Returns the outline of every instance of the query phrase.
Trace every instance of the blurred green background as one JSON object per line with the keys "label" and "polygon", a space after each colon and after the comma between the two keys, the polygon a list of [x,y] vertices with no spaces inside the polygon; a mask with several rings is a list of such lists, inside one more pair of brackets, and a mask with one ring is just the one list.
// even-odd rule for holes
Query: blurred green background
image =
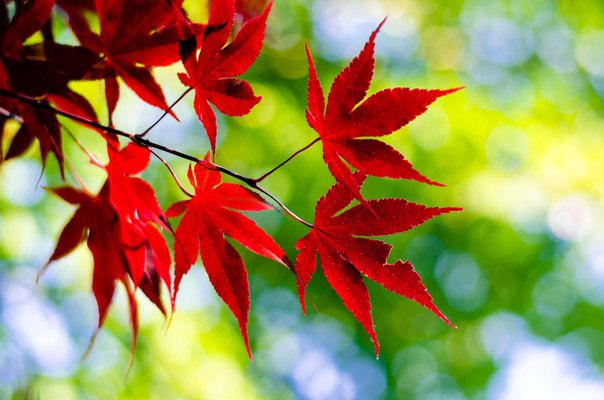
{"label": "blurred green background", "polygon": [[[134,366],[127,377],[130,338],[125,294],[120,292],[89,356],[81,361],[96,322],[96,306],[90,290],[91,258],[85,247],[54,265],[36,286],[35,273],[50,255],[57,236],[74,209],[45,193],[41,187],[60,183],[53,161],[42,178],[36,150],[0,168],[0,398],[81,399],[556,399],[604,399],[604,7],[601,0],[494,0],[486,1],[390,0],[327,0],[315,1],[277,0],[269,21],[266,46],[247,76],[264,100],[246,118],[221,118],[218,162],[248,176],[258,176],[316,137],[304,119],[307,70],[303,43],[311,45],[324,89],[362,47],[370,33],[387,14],[388,20],[378,38],[376,76],[371,91],[394,86],[441,88],[465,86],[465,90],[438,100],[426,113],[386,140],[404,153],[422,173],[449,186],[441,188],[401,181],[369,180],[366,197],[396,196],[434,206],[462,206],[464,212],[440,217],[405,234],[387,238],[394,246],[392,257],[412,261],[440,308],[460,329],[451,329],[427,310],[370,282],[374,317],[382,348],[376,360],[370,339],[319,274],[313,279],[309,290],[319,310],[302,317],[293,277],[284,268],[244,252],[251,279],[252,303],[249,328],[254,360],[249,362],[234,319],[217,297],[200,266],[185,278],[170,329],[157,310],[141,297],[141,332]],[[265,186],[304,218],[312,220],[315,202],[334,181],[320,161],[320,146],[315,146],[269,178]],[[202,156],[209,148],[188,99],[176,108],[183,123],[166,120],[150,134],[151,139]],[[161,113],[144,105],[125,89],[116,114],[116,125],[131,132],[141,132]],[[256,218],[294,258],[296,241],[308,230],[274,211]],[[180,195],[164,167],[155,161],[145,177],[152,182],[164,207]],[[67,138],[66,150],[88,185],[97,189],[105,176],[89,164],[74,144]],[[156,71],[170,102],[183,90],[174,77],[174,68]],[[93,134],[66,122],[88,147],[103,155]],[[94,83],[74,87],[102,103],[102,86]],[[188,165],[180,160],[169,159],[182,177]],[[75,40],[59,26],[64,43]]]}

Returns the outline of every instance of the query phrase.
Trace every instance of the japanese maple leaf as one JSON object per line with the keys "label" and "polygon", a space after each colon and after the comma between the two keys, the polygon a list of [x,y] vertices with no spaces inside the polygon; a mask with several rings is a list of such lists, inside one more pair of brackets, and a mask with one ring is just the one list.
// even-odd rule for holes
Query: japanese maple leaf
{"label": "japanese maple leaf", "polygon": [[99,56],[82,47],[59,44],[45,38],[43,42],[24,45],[25,40],[42,29],[49,20],[55,0],[28,0],[17,3],[15,15],[10,19],[6,2],[0,3],[0,55],[3,66],[0,70],[0,87],[9,88],[23,94],[34,97],[43,97],[51,94],[61,101],[60,97],[66,97],[63,101],[67,108],[69,103],[80,104],[80,108],[84,108],[95,113],[87,101],[67,88],[67,82],[82,78],[94,64],[100,60]]}
{"label": "japanese maple leaf", "polygon": [[144,222],[152,222],[161,226],[167,227],[164,214],[156,198],[154,190],[147,182],[136,176],[148,167],[150,160],[151,153],[148,148],[134,143],[130,143],[120,150],[118,140],[109,140],[108,145],[109,162],[105,168],[111,185],[111,198],[116,207],[122,213],[130,218],[137,218]]}
{"label": "japanese maple leaf", "polygon": [[[42,42],[21,47],[21,55],[14,59],[2,54],[0,61],[0,75],[5,75],[0,80],[0,88],[41,99],[40,102],[47,104],[51,101],[60,109],[94,121],[98,120],[94,109],[84,97],[68,88],[68,82],[80,79],[100,58],[83,47],[61,45],[53,42]],[[17,135],[13,139],[7,153],[7,159],[21,155],[34,141],[38,140],[43,163],[45,164],[48,154],[53,152],[59,163],[61,171],[63,173],[63,160],[61,128],[55,114],[40,108],[35,108],[11,99],[1,98],[0,107],[22,118],[23,124]]]}
{"label": "japanese maple leaf", "polygon": [[101,190],[98,195],[94,196],[87,192],[70,187],[53,188],[49,190],[71,204],[79,206],[61,233],[54,251],[45,267],[73,251],[81,242],[86,241],[94,262],[92,284],[92,288],[98,307],[99,314],[98,321],[98,328],[102,326],[114,294],[116,282],[122,282],[127,291],[130,304],[131,319],[133,334],[132,349],[135,345],[138,329],[137,304],[132,287],[128,278],[128,271],[130,271],[129,258],[127,253],[131,247],[124,239],[121,219],[110,201],[110,187],[107,182]]}
{"label": "japanese maple leaf", "polygon": [[49,18],[55,0],[26,0],[14,5],[16,10],[9,23],[9,14],[6,2],[2,2],[0,6],[0,30],[2,54],[8,57],[19,58],[25,40],[35,33],[40,30]]}
{"label": "japanese maple leaf", "polygon": [[[438,215],[459,210],[458,208],[433,208],[409,202],[403,199],[389,198],[368,201],[370,209],[363,204],[358,204],[341,212],[354,200],[354,194],[342,183],[336,183],[317,204],[314,225],[310,233],[298,241],[296,248],[300,251],[297,258],[295,268],[298,275],[298,290],[304,313],[306,287],[316,269],[316,254],[318,254],[323,271],[328,281],[347,307],[370,335],[378,355],[379,346],[372,318],[369,293],[363,279],[363,275],[393,292],[417,302],[430,310],[449,324],[453,326],[436,306],[417,273],[409,262],[396,261],[393,265],[386,262],[392,246],[384,242],[366,238],[370,236],[381,236],[404,232]],[[358,192],[365,178],[364,174],[357,172],[352,176]]]}
{"label": "japanese maple leaf", "polygon": [[[82,44],[89,49],[104,56],[104,62],[91,71],[91,77],[105,79],[105,93],[110,115],[112,115],[119,97],[119,89],[116,78],[118,76],[144,101],[163,110],[169,109],[162,90],[150,71],[150,67],[170,65],[180,59],[178,35],[171,5],[164,0],[95,0],[95,8],[99,16],[100,35],[92,31],[82,13],[82,7],[90,5],[71,0],[58,0],[59,5],[66,11],[72,29]],[[173,0],[179,7],[183,0]]]}
{"label": "japanese maple leaf", "polygon": [[146,295],[165,313],[160,297],[160,286],[157,277],[162,279],[169,291],[171,287],[171,280],[170,269],[171,261],[169,249],[163,237],[156,227],[160,227],[171,230],[164,214],[157,201],[153,188],[145,181],[135,175],[141,172],[147,167],[150,160],[150,152],[148,148],[131,143],[120,150],[118,140],[110,140],[108,143],[109,163],[106,167],[110,189],[110,199],[122,222],[122,235],[125,242],[129,244],[131,250],[127,252],[130,268],[129,273],[136,288],[140,285]]}
{"label": "japanese maple leaf", "polygon": [[200,53],[196,56],[194,52],[183,51],[183,62],[187,73],[178,76],[185,85],[195,89],[194,106],[198,117],[205,129],[210,142],[212,153],[215,154],[217,130],[215,113],[209,103],[213,104],[223,113],[232,116],[240,116],[246,114],[260,101],[260,97],[255,95],[248,82],[235,78],[248,70],[257,58],[262,47],[267,19],[272,3],[265,10],[262,14],[249,20],[245,23],[231,42],[227,45],[232,30],[235,11],[235,0],[213,0],[207,27],[212,27],[212,31],[204,34]]}
{"label": "japanese maple leaf", "polygon": [[188,177],[195,190],[195,194],[192,199],[175,203],[166,213],[170,218],[185,213],[176,230],[175,251],[175,281],[173,299],[176,295],[180,281],[195,262],[199,253],[210,281],[219,295],[237,318],[248,353],[251,358],[247,330],[247,326],[250,302],[249,282],[243,260],[233,246],[226,240],[225,235],[256,253],[290,267],[291,264],[285,253],[273,239],[253,221],[238,211],[248,211],[252,212],[272,209],[263,199],[251,191],[239,185],[230,183],[221,183],[220,172],[210,170],[197,163],[193,169],[189,168]]}
{"label": "japanese maple leaf", "polygon": [[[62,147],[61,127],[55,115],[44,110],[28,107],[16,102],[10,101],[2,101],[0,104],[1,109],[10,110],[11,113],[20,117],[22,121],[22,125],[12,139],[9,147],[4,158],[0,158],[0,161],[11,159],[21,155],[37,140],[39,144],[40,152],[43,166],[45,166],[50,153],[54,154],[59,164],[61,174],[64,174],[64,159]],[[47,104],[47,100],[42,102]]]}
{"label": "japanese maple leaf", "polygon": [[412,89],[400,87],[382,90],[365,99],[372,79],[375,61],[374,54],[375,38],[382,25],[384,20],[373,33],[361,52],[335,79],[331,87],[327,101],[327,107],[310,51],[307,45],[309,69],[307,120],[310,126],[318,133],[323,146],[324,160],[334,178],[352,191],[358,200],[362,200],[350,168],[344,161],[365,174],[382,177],[410,179],[431,184],[439,184],[418,173],[408,161],[397,150],[378,140],[368,138],[388,135],[398,130],[419,115],[426,111],[427,107],[439,97],[460,89],[436,90]]}
{"label": "japanese maple leaf", "polygon": [[[46,97],[43,102],[50,100],[66,111],[75,111],[79,114],[95,119],[94,110],[84,98],[68,88],[67,83],[72,80],[81,78],[92,65],[98,61],[98,57],[82,47],[61,45],[47,40],[43,42],[25,45],[22,43],[36,32],[41,30],[49,18],[55,0],[44,0],[34,1],[30,0],[17,3],[15,12],[11,19],[6,3],[0,3],[0,88],[39,98]],[[21,118],[23,123],[17,134],[12,140],[5,159],[10,159],[21,154],[37,139],[39,143],[43,163],[45,164],[48,154],[53,153],[56,157],[63,173],[63,157],[60,127],[55,115],[40,109],[33,111],[31,107],[10,99],[1,98],[0,107],[5,110],[5,114],[11,113]]]}
{"label": "japanese maple leaf", "polygon": [[[110,163],[105,168],[109,177],[96,197],[86,192],[69,187],[49,189],[71,204],[80,206],[64,229],[58,241],[56,248],[47,265],[69,253],[88,236],[88,243],[95,262],[93,282],[93,289],[99,308],[99,328],[102,323],[113,294],[115,281],[122,281],[131,292],[140,287],[144,294],[166,315],[165,309],[161,301],[161,280],[165,283],[169,291],[171,286],[170,267],[171,261],[169,249],[157,226],[167,226],[167,221],[157,202],[153,189],[144,181],[134,175],[144,170],[149,161],[149,150],[131,143],[119,151],[117,139],[108,141]],[[136,337],[136,315],[133,314],[133,329]]]}
{"label": "japanese maple leaf", "polygon": [[[17,3],[15,15],[9,20],[9,13],[6,3],[0,4],[0,27],[1,61],[4,67],[0,69],[0,86],[36,98],[46,97],[65,111],[75,113],[96,121],[96,115],[93,108],[85,98],[70,90],[66,85],[71,81],[81,79],[100,60],[100,56],[81,46],[72,46],[56,43],[52,39],[45,36],[43,42],[24,45],[25,40],[43,28],[49,21],[54,0],[30,0]],[[20,116],[24,111],[15,110]]]}

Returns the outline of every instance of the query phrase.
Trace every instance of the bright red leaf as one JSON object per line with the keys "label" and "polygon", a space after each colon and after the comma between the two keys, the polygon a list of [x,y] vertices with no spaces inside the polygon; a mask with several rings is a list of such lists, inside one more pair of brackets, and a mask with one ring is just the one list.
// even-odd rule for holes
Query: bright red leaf
{"label": "bright red leaf", "polygon": [[[324,274],[331,285],[347,307],[370,335],[374,343],[377,355],[379,351],[379,345],[372,320],[369,294],[363,279],[363,275],[393,292],[417,302],[432,311],[450,325],[449,321],[437,308],[422,282],[420,277],[409,262],[396,261],[393,265],[386,262],[392,246],[384,242],[365,238],[369,236],[381,236],[404,232],[427,221],[435,216],[461,209],[427,207],[400,199],[390,198],[366,201],[370,207],[358,204],[340,213],[344,209],[354,200],[353,192],[339,182],[332,187],[324,197],[320,199],[316,207],[314,227],[309,234],[299,240],[296,247],[300,252],[297,258],[295,268],[298,278],[298,291],[304,312],[306,312],[305,301],[306,287],[316,269],[316,255],[318,254]],[[353,176],[356,191],[360,191],[365,175],[357,172]]]}
{"label": "bright red leaf", "polygon": [[64,228],[60,236],[55,249],[47,264],[57,260],[72,252],[85,239],[94,258],[93,290],[99,309],[99,327],[102,326],[114,293],[116,281],[122,282],[127,291],[130,303],[134,350],[138,330],[137,304],[134,292],[138,287],[158,308],[165,315],[166,311],[161,300],[161,280],[170,291],[171,283],[170,267],[171,263],[170,251],[161,233],[157,230],[158,226],[169,229],[166,219],[158,204],[153,190],[149,184],[134,175],[144,170],[149,162],[150,153],[148,149],[134,144],[129,144],[120,150],[117,140],[108,141],[109,163],[106,167],[108,178],[97,197],[87,192],[70,187],[53,188],[49,190],[69,203],[79,207]]}
{"label": "bright red leaf", "polygon": [[330,91],[325,110],[325,100],[309,48],[307,47],[309,70],[307,120],[310,126],[319,134],[323,147],[324,160],[334,178],[352,191],[358,200],[362,200],[350,168],[344,161],[365,174],[381,177],[410,179],[431,184],[439,184],[418,173],[408,161],[396,150],[383,142],[368,138],[388,135],[398,130],[419,115],[426,111],[427,107],[439,97],[453,92],[459,89],[437,90],[412,89],[400,87],[380,91],[365,99],[372,79],[375,61],[374,52],[376,36],[384,22],[383,21],[372,34],[360,54],[335,78]]}
{"label": "bright red leaf", "polygon": [[63,229],[53,253],[49,259],[47,265],[63,257],[73,251],[81,242],[86,241],[94,260],[92,288],[99,310],[98,327],[102,326],[114,294],[116,282],[122,282],[128,294],[130,305],[133,334],[132,348],[134,351],[138,330],[137,305],[129,279],[128,274],[131,269],[128,254],[132,246],[124,240],[122,222],[110,199],[110,187],[107,182],[101,190],[98,195],[94,196],[86,192],[70,187],[53,188],[49,190],[71,204],[79,206],[72,217]]}
{"label": "bright red leaf", "polygon": [[250,302],[249,282],[242,258],[224,236],[228,236],[253,252],[290,267],[291,264],[285,253],[275,241],[253,221],[238,211],[256,212],[272,208],[261,197],[240,185],[229,183],[221,183],[220,172],[210,170],[197,163],[193,169],[189,168],[188,177],[195,190],[195,195],[192,199],[175,203],[166,213],[170,218],[185,213],[176,230],[175,251],[175,283],[173,295],[174,300],[181,280],[195,262],[199,253],[209,279],[216,291],[237,318],[247,350],[251,357],[247,332],[247,326]]}
{"label": "bright red leaf", "polygon": [[[128,254],[130,266],[129,272],[135,287],[141,287],[150,299],[165,313],[163,306],[159,300],[160,296],[160,285],[155,277],[159,277],[165,283],[167,288],[171,290],[171,280],[170,269],[171,261],[170,252],[165,240],[156,227],[160,227],[171,231],[166,218],[157,201],[153,188],[145,181],[135,175],[143,171],[148,165],[150,158],[150,152],[148,148],[131,143],[120,150],[118,140],[109,142],[108,149],[110,161],[106,168],[110,190],[111,201],[122,221],[122,235],[130,247]],[[154,288],[153,292],[148,290]]]}
{"label": "bright red leaf", "polygon": [[246,114],[262,99],[255,95],[248,82],[235,78],[248,70],[258,56],[262,47],[267,19],[272,3],[265,10],[262,14],[249,20],[244,24],[231,42],[227,45],[232,30],[235,11],[235,0],[213,0],[207,27],[209,31],[204,34],[200,52],[197,56],[192,52],[183,52],[183,63],[188,73],[179,75],[184,85],[195,88],[195,97],[194,104],[197,115],[206,130],[211,146],[212,154],[215,153],[217,132],[216,117],[210,103],[223,113],[232,116],[240,116]]}

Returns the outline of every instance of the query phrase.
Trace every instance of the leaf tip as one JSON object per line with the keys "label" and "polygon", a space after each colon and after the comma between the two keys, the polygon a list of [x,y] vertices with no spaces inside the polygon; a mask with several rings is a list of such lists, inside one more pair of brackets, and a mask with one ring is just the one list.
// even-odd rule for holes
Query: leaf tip
{"label": "leaf tip", "polygon": [[409,178],[432,186],[441,187],[446,187],[446,185],[437,181],[428,178],[420,173],[417,173],[416,176]]}
{"label": "leaf tip", "polygon": [[388,15],[386,15],[383,19],[378,26],[375,31],[377,33],[380,29],[381,31],[381,29],[386,22],[388,18]]}
{"label": "leaf tip", "polygon": [[308,42],[305,42],[305,48],[307,57],[307,61],[309,66],[309,72],[310,70],[312,76],[312,73],[315,73],[316,75],[314,61],[313,59],[311,50],[310,46]]}
{"label": "leaf tip", "polygon": [[436,309],[438,312],[434,311],[436,310],[430,310],[432,311],[449,326],[454,329],[459,329],[456,325],[451,322],[440,310]]}
{"label": "leaf tip", "polygon": [[454,93],[459,91],[465,89],[465,86],[458,86],[460,87],[449,88],[451,89],[440,90],[436,90],[437,93],[436,94],[437,98],[440,97]]}
{"label": "leaf tip", "polygon": [[95,330],[83,354],[82,355],[81,360],[82,362],[87,359],[91,352],[97,337],[100,331],[101,327],[99,324]]}
{"label": "leaf tip", "polygon": [[253,362],[253,358],[249,342],[249,339],[247,329],[247,324],[245,325],[241,325],[240,323],[240,328],[244,343],[250,362]]}
{"label": "leaf tip", "polygon": [[274,5],[274,0],[271,0],[267,5],[264,11],[264,14],[267,15],[271,12],[272,8]]}
{"label": "leaf tip", "polygon": [[45,273],[48,268],[49,264],[53,261],[51,257],[42,267],[39,268],[39,269],[37,273],[36,272],[36,277],[35,282],[37,286],[39,284],[43,274]]}
{"label": "leaf tip", "polygon": [[177,122],[181,122],[181,121],[176,114],[171,108],[169,111],[169,115],[173,117]]}
{"label": "leaf tip", "polygon": [[306,316],[307,314],[307,310],[305,298],[305,292],[303,289],[299,288],[298,291],[299,298],[303,315]]}
{"label": "leaf tip", "polygon": [[172,311],[169,316],[164,330],[164,336],[166,336],[173,320],[174,312],[175,312],[174,305],[173,303],[172,306]]}
{"label": "leaf tip", "polygon": [[375,333],[375,329],[372,329],[372,332],[369,332],[371,337],[371,339],[374,345],[376,357],[376,359],[379,359],[380,347],[376,332]]}

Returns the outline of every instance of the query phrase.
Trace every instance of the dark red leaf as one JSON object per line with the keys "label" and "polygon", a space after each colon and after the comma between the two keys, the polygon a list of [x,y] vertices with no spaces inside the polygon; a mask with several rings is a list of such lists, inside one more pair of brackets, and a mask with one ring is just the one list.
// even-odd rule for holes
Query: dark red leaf
{"label": "dark red leaf", "polygon": [[[71,219],[64,228],[58,240],[54,251],[47,264],[63,257],[71,252],[82,242],[86,239],[86,232],[89,226],[87,219],[90,217],[85,206],[77,210]],[[72,187],[60,187],[48,189],[53,193],[57,195],[69,203],[75,205],[80,205],[90,202],[92,198],[88,193],[76,189]]]}
{"label": "dark red leaf", "polygon": [[64,91],[57,93],[51,94],[48,96],[49,100],[57,106],[60,110],[68,112],[72,114],[84,117],[91,121],[97,122],[98,120],[97,115],[95,110],[85,97],[69,89],[65,89]]}
{"label": "dark red leaf", "polygon": [[212,150],[215,151],[216,145],[217,131],[217,127],[216,116],[212,108],[208,102],[207,97],[200,91],[196,91],[195,94],[194,104],[194,108],[199,119],[203,124]]}
{"label": "dark red leaf", "polygon": [[106,77],[104,82],[105,84],[105,94],[108,110],[110,126],[113,124],[112,120],[112,116],[117,106],[117,103],[119,99],[119,86],[116,77],[112,75]]}
{"label": "dark red leaf", "polygon": [[343,232],[353,235],[366,236],[381,236],[404,232],[414,227],[422,224],[435,216],[454,211],[461,211],[461,208],[446,208],[428,207],[402,199],[390,198],[367,201],[372,209],[359,205],[355,206],[334,217],[327,223],[323,227],[331,230]]}
{"label": "dark red leaf", "polygon": [[[128,86],[143,100],[164,110],[169,109],[162,90],[150,71],[150,67],[170,65],[180,59],[178,28],[173,8],[179,9],[183,0],[147,0],[143,2],[132,0],[96,0],[93,5],[99,16],[100,34],[93,32],[83,15],[83,7],[72,1],[59,1],[60,6],[65,10],[72,29],[82,44],[91,51],[104,57],[103,67],[97,66],[97,72],[90,77],[111,80],[107,86],[112,88],[107,92],[107,101],[111,116],[117,102],[118,92],[115,75],[119,75]],[[195,33],[201,32],[201,26],[193,26]]]}
{"label": "dark red leaf", "polygon": [[110,161],[106,168],[111,186],[111,199],[120,213],[126,214],[131,218],[139,219],[143,222],[152,222],[163,226],[164,214],[159,205],[152,187],[146,182],[139,178],[131,175],[139,173],[146,167],[149,161],[150,151],[146,148],[133,143],[128,144],[125,148],[118,151],[112,147],[118,143],[114,142],[108,146]]}
{"label": "dark red leaf", "polygon": [[63,165],[64,161],[62,146],[61,128],[56,115],[48,111],[38,108],[32,108],[28,106],[20,104],[18,110],[23,119],[23,123],[27,128],[28,133],[37,139],[39,143],[41,156],[43,164],[45,166],[48,154],[52,152],[57,159],[62,175],[64,171]]}
{"label": "dark red leaf", "polygon": [[269,204],[268,204],[257,194],[248,190],[240,185],[229,183],[222,183],[214,188],[211,194],[207,194],[207,198],[213,201],[221,203],[222,207],[245,211],[261,211],[273,209]]}
{"label": "dark red leaf", "polygon": [[10,26],[5,32],[2,45],[4,54],[13,58],[18,58],[24,41],[30,36],[41,29],[49,17],[55,0],[30,0],[22,2],[21,6],[17,7],[17,11],[11,21]]}
{"label": "dark red leaf", "polygon": [[32,145],[35,138],[30,132],[28,128],[24,125],[22,125],[17,132],[13,138],[5,156],[4,159],[7,160],[18,157],[28,150],[31,145]]}
{"label": "dark red leaf", "polygon": [[5,115],[0,113],[0,164],[3,163],[4,159],[4,134],[5,130],[4,130],[6,122],[9,118]]}
{"label": "dark red leaf", "polygon": [[148,148],[132,143],[128,143],[123,149],[116,151],[112,148],[109,152],[111,168],[118,172],[120,172],[125,175],[134,175],[142,172],[148,165],[150,160],[151,154]]}
{"label": "dark red leaf", "polygon": [[10,80],[11,87],[16,91],[29,96],[36,97],[45,95],[49,93],[59,93],[64,91],[68,82],[80,79],[100,60],[98,55],[83,47],[63,45],[50,42],[31,44],[23,47],[18,59],[5,58],[3,61]]}

